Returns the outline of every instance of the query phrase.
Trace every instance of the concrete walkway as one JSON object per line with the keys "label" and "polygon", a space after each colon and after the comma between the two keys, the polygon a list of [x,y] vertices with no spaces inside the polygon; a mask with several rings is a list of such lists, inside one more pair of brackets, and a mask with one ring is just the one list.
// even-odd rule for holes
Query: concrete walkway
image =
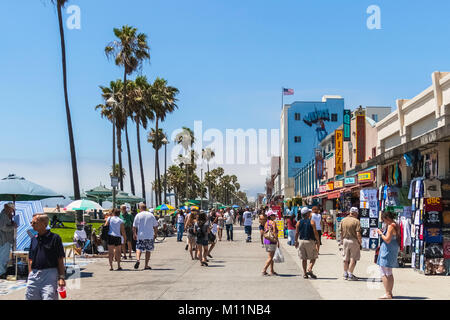
{"label": "concrete walkway", "polygon": [[[176,242],[176,237],[167,238],[164,242],[157,245],[150,262],[151,270],[142,270],[144,264],[142,258],[140,270],[133,270],[135,260],[126,260],[122,262],[123,271],[109,271],[108,259],[102,258],[81,268],[81,277],[70,277],[68,288],[68,300],[112,300],[116,299],[141,300],[145,299],[154,300],[176,300],[180,299],[197,300],[240,300],[244,299],[255,300],[291,300],[322,299],[369,300],[376,299],[384,294],[383,286],[380,281],[378,268],[373,262],[374,252],[363,251],[359,262],[355,270],[355,275],[364,279],[360,281],[350,282],[342,279],[343,269],[341,255],[336,241],[323,239],[320,255],[313,270],[319,279],[302,279],[301,263],[295,248],[287,245],[287,239],[281,239],[281,247],[285,257],[285,263],[275,264],[275,270],[280,276],[265,277],[261,276],[261,270],[267,257],[265,250],[261,246],[256,220],[253,229],[253,242],[246,243],[243,227],[235,227],[233,242],[227,242],[225,231],[222,241],[217,243],[208,267],[201,267],[199,261],[192,261],[185,247],[185,242]],[[394,269],[395,282],[393,295],[399,299],[450,299],[450,277],[440,276],[427,276],[418,273],[409,268]],[[0,300],[24,299],[24,288],[7,295],[0,296]]]}

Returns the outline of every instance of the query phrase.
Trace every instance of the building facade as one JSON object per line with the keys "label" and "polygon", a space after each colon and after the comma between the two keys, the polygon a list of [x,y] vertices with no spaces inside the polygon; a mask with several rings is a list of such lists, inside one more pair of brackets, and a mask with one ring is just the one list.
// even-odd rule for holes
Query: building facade
{"label": "building facade", "polygon": [[281,115],[280,130],[281,161],[280,168],[280,189],[282,195],[286,198],[293,198],[295,189],[294,178],[298,171],[313,159],[315,158],[315,148],[329,133],[334,131],[343,121],[344,99],[339,96],[324,96],[321,102],[314,102],[302,101],[284,105]]}

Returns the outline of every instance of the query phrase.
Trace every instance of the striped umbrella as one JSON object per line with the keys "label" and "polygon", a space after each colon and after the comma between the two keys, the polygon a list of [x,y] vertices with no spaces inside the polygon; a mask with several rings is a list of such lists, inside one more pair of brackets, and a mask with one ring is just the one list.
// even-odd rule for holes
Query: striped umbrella
{"label": "striped umbrella", "polygon": [[169,205],[163,204],[159,206],[155,209],[158,210],[165,210],[163,211],[171,210],[175,209],[175,208]]}

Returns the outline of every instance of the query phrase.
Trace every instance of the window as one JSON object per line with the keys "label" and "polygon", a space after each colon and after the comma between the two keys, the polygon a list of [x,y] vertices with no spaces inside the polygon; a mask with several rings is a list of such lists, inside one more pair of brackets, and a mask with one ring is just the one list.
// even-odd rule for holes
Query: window
{"label": "window", "polygon": [[296,143],[300,143],[301,141],[301,136],[295,136],[294,139],[295,144]]}
{"label": "window", "polygon": [[295,163],[301,163],[301,157],[300,156],[296,156],[295,159]]}
{"label": "window", "polygon": [[372,148],[372,158],[375,158],[376,156],[376,147]]}
{"label": "window", "polygon": [[334,113],[332,113],[331,116],[331,121],[333,122],[337,122],[338,120],[338,115]]}
{"label": "window", "polygon": [[295,120],[297,121],[301,120],[300,117],[301,119],[300,114],[301,113],[295,113]]}
{"label": "window", "polygon": [[376,114],[372,114],[372,119],[376,122],[378,122],[378,115]]}

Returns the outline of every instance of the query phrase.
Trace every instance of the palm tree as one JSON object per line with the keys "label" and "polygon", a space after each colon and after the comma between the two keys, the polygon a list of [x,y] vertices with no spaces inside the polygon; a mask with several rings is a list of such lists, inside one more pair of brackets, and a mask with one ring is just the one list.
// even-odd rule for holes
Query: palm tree
{"label": "palm tree", "polygon": [[[150,60],[150,49],[147,43],[147,35],[143,33],[137,34],[137,28],[126,25],[120,29],[116,28],[113,29],[115,35],[119,40],[115,40],[105,47],[105,52],[108,58],[114,57],[116,66],[124,66],[124,78],[123,83],[125,84],[123,88],[124,92],[123,96],[124,98],[123,105],[124,111],[127,116],[129,115],[127,103],[127,96],[126,92],[127,88],[127,75],[130,75],[138,69],[140,69],[144,60]],[[127,127],[127,119],[125,119],[125,124],[124,124],[126,139],[130,177],[131,191],[133,195],[135,195],[135,191],[130,150]]]}
{"label": "palm tree", "polygon": [[[210,172],[209,167],[209,163],[211,159],[215,157],[215,152],[210,148],[205,148],[207,149],[202,149],[202,158],[206,160],[207,162],[207,171],[208,177]],[[208,189],[209,203],[211,206],[211,186],[210,179],[208,179]]]}
{"label": "palm tree", "polygon": [[[160,127],[157,131],[153,128],[152,127],[150,132],[149,132],[147,141],[152,144],[152,145],[155,150],[155,154],[157,154],[159,149],[162,147],[163,143],[162,141],[166,138],[166,136],[161,128]],[[157,171],[158,169],[155,162],[155,188],[156,204],[157,206],[162,203],[161,198],[161,191],[160,176]]]}
{"label": "palm tree", "polygon": [[[159,131],[159,121],[163,122],[168,114],[173,112],[177,107],[176,100],[177,102],[176,95],[180,92],[177,88],[167,85],[167,80],[160,78],[156,78],[150,89],[150,94],[148,95],[149,101],[151,108],[155,115],[155,131]],[[157,181],[157,189],[161,190],[159,158],[160,141],[157,141],[157,145],[155,149],[155,162]],[[158,193],[159,197],[159,202],[161,202],[161,193]]]}
{"label": "palm tree", "polygon": [[62,58],[63,81],[65,101],[65,105],[66,115],[68,130],[70,149],[72,170],[74,193],[74,199],[79,201],[80,197],[80,190],[76,156],[72,124],[71,115],[69,104],[68,93],[67,79],[66,56],[65,40],[63,23],[62,16],[62,9],[69,0],[51,0],[56,6],[58,14],[58,18],[60,35]]}
{"label": "palm tree", "polygon": [[154,120],[155,116],[152,108],[149,102],[150,89],[150,85],[147,81],[147,78],[144,76],[140,76],[131,84],[132,88],[131,99],[132,100],[131,107],[133,114],[132,120],[136,123],[137,141],[140,170],[141,175],[142,197],[146,200],[145,184],[144,173],[140,140],[140,126],[147,130],[149,120]]}
{"label": "palm tree", "polygon": [[[117,146],[119,163],[119,167],[122,169],[117,172],[121,173],[123,168],[122,161],[122,151],[121,132],[124,126],[125,121],[125,116],[123,108],[123,97],[122,93],[123,89],[123,84],[121,80],[110,81],[110,87],[99,86],[102,91],[102,96],[105,101],[107,101],[112,98],[118,103],[116,104],[109,104],[109,103],[97,105],[95,109],[100,109],[102,117],[105,117],[113,123],[115,123],[116,134],[117,138]],[[119,175],[120,188],[123,192],[123,176]]]}
{"label": "palm tree", "polygon": [[[184,157],[179,157],[178,162],[184,161],[186,173],[186,190],[185,194],[187,198],[188,190],[188,164],[193,162],[189,160],[188,153],[188,149],[194,145],[195,141],[195,137],[193,132],[190,128],[184,127],[182,127],[182,132],[178,133],[175,138],[175,143],[180,144],[182,145],[185,151],[186,156]],[[188,200],[188,198],[185,199]]]}

